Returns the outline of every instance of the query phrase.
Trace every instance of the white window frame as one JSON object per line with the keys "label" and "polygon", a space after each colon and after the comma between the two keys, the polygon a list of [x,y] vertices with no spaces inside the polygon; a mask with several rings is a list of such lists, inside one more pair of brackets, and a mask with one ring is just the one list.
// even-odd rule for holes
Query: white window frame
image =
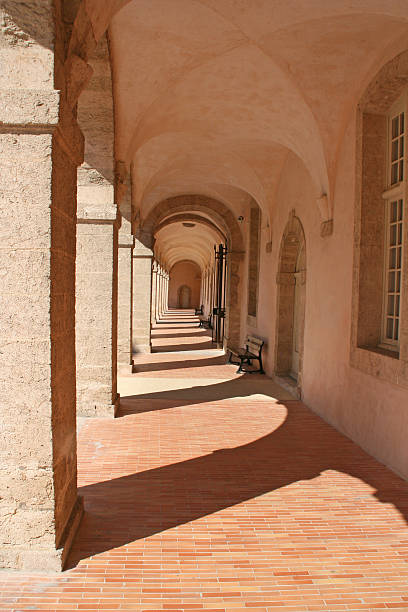
{"label": "white window frame", "polygon": [[[407,165],[407,140],[408,132],[407,125],[408,117],[407,106],[408,96],[406,90],[391,108],[388,116],[387,129],[388,151],[386,163],[387,163],[387,170],[386,174],[388,187],[383,193],[383,199],[385,200],[384,213],[384,248],[383,271],[383,297],[381,342],[379,346],[386,349],[399,352],[402,309],[402,283],[404,259],[404,225],[406,222],[406,197]],[[399,322],[398,339],[391,339],[387,337],[388,304],[390,292],[388,291],[389,273],[390,237],[390,214],[392,203],[402,201],[402,230],[401,253],[401,275],[399,291],[399,309],[398,316]],[[403,158],[403,175],[402,180],[392,184],[392,118],[404,112],[404,128],[403,135],[404,139]]]}

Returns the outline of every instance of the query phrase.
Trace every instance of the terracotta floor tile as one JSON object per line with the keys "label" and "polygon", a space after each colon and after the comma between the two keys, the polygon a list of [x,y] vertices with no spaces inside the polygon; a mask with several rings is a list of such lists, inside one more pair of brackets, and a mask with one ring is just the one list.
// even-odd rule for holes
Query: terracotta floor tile
{"label": "terracotta floor tile", "polygon": [[0,610],[106,610],[238,612],[367,610],[402,609],[408,608],[408,485],[311,412],[303,403],[292,399],[264,376],[246,374],[241,377],[220,352],[212,350],[208,332],[198,329],[196,323],[171,324],[171,315],[153,330],[154,354],[135,356],[135,373],[121,378],[121,414],[116,420],[89,419],[82,423],[78,446],[79,493],[84,496],[86,512],[73,546],[66,571],[59,575],[27,575],[3,572],[0,577]]}

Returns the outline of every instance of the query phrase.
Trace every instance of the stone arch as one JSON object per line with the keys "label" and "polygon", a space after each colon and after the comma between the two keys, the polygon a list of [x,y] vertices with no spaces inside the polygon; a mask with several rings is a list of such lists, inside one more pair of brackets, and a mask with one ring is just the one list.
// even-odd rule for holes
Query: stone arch
{"label": "stone arch", "polygon": [[292,209],[283,234],[280,248],[277,281],[278,286],[277,299],[276,345],[275,366],[275,371],[278,376],[291,378],[297,385],[298,394],[300,395],[303,364],[305,305],[306,263],[306,243],[302,223]]}
{"label": "stone arch", "polygon": [[226,343],[239,344],[240,340],[241,310],[240,291],[239,291],[242,272],[240,268],[244,253],[244,244],[241,230],[233,213],[226,205],[219,201],[211,198],[199,195],[181,195],[164,200],[156,205],[141,224],[140,235],[145,244],[151,246],[156,229],[164,220],[177,214],[189,215],[202,213],[210,218],[227,239],[228,251],[228,277],[227,300],[227,313],[225,329]]}
{"label": "stone arch", "polygon": [[226,234],[214,223],[207,218],[202,216],[198,214],[180,213],[167,218],[162,221],[155,229],[155,233],[156,233],[165,227],[173,223],[187,221],[194,222],[203,225],[205,225],[220,234],[220,237],[225,240],[227,239]]}
{"label": "stone arch", "polygon": [[209,197],[198,195],[181,195],[166,199],[158,203],[148,214],[142,224],[142,228],[143,234],[152,236],[158,225],[168,217],[181,213],[189,214],[193,213],[198,214],[201,212],[211,217],[214,223],[223,233],[231,243],[230,246],[236,251],[244,252],[244,244],[242,234],[237,221],[233,213],[226,205],[219,201]]}

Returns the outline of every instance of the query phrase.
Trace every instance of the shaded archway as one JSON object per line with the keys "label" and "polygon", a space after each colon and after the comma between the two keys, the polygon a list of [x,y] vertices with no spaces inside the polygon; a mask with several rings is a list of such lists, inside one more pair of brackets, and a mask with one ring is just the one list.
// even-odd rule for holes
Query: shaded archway
{"label": "shaded archway", "polygon": [[276,348],[275,371],[277,375],[290,378],[297,387],[298,392],[300,395],[303,359],[305,310],[306,268],[306,249],[304,231],[301,222],[293,209],[283,234],[280,250],[277,280],[278,288],[277,326],[276,331],[277,337]]}
{"label": "shaded archway", "polygon": [[141,236],[151,237],[156,233],[157,229],[164,226],[167,220],[178,222],[182,220],[191,220],[191,216],[199,217],[203,216],[209,220],[209,224],[215,226],[222,235],[226,237],[226,241],[228,248],[228,263],[227,296],[226,303],[227,307],[225,331],[225,339],[227,343],[240,344],[240,322],[241,316],[240,312],[241,306],[239,298],[239,290],[241,275],[240,265],[244,255],[244,245],[240,227],[232,211],[224,204],[217,200],[196,194],[194,195],[183,195],[169,198],[157,204],[146,217],[141,226]]}

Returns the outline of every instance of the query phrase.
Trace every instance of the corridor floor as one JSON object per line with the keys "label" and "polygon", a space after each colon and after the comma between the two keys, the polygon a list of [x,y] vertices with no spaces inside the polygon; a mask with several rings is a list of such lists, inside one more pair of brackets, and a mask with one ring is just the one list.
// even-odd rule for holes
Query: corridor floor
{"label": "corridor floor", "polygon": [[236,366],[225,364],[225,355],[212,348],[208,332],[197,327],[196,318],[189,313],[172,311],[154,328],[152,355],[135,355],[135,373],[120,377],[121,409],[118,419],[87,419],[80,432],[78,445],[80,494],[84,496],[86,511],[65,572],[59,575],[24,575],[8,572],[0,573],[0,610],[116,610],[238,612],[408,609],[408,485],[263,375],[236,375]]}

